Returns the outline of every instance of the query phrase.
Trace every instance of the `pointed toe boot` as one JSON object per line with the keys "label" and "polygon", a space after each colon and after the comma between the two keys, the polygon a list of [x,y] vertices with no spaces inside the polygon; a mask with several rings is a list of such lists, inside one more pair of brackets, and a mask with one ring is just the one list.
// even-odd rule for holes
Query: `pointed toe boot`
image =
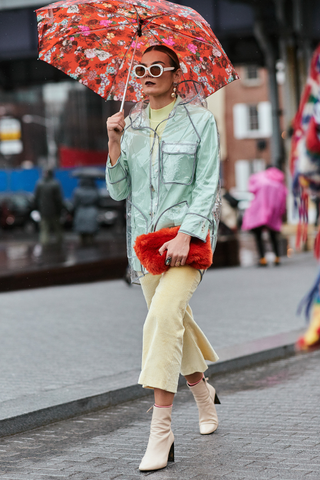
{"label": "pointed toe boot", "polygon": [[194,397],[198,407],[199,415],[199,423],[200,433],[203,435],[207,435],[213,433],[218,427],[218,419],[215,404],[220,402],[217,396],[214,388],[208,383],[206,378],[203,378],[199,383],[193,386],[188,386],[192,393]]}
{"label": "pointed toe boot", "polygon": [[171,429],[171,419],[172,407],[166,408],[160,408],[153,405],[153,412],[150,430],[150,435],[148,445],[144,456],[140,464],[139,469],[141,471],[149,471],[158,470],[166,467],[169,461],[174,461],[174,436]]}

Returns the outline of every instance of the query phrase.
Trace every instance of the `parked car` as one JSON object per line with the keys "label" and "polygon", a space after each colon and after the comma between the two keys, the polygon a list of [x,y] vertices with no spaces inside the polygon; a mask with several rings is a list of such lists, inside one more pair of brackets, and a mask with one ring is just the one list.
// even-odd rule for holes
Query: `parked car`
{"label": "parked car", "polygon": [[[38,226],[41,219],[40,213],[34,208],[34,195],[26,192],[9,192],[0,194],[0,225],[2,229],[9,229],[17,227],[28,228],[30,231],[38,229]],[[67,200],[64,200],[64,206],[61,215],[61,223],[65,229],[72,227],[73,213],[73,207],[71,202]]]}
{"label": "parked car", "polygon": [[[30,231],[38,229],[41,219],[41,215],[34,207],[34,195],[26,192],[10,192],[6,193],[0,193],[0,227],[3,229],[9,229],[17,227],[28,228]],[[125,228],[125,200],[119,202],[112,199],[109,194],[107,188],[100,188],[99,193],[100,198],[99,203],[98,223],[100,227],[118,226],[120,228]],[[64,229],[68,229],[72,228],[73,218],[73,206],[72,201],[65,199],[63,209],[61,215],[61,223]]]}
{"label": "parked car", "polygon": [[7,229],[15,227],[24,227],[30,220],[30,215],[33,208],[33,195],[25,192],[11,192],[9,193],[4,193],[0,194],[0,224],[3,229]]}

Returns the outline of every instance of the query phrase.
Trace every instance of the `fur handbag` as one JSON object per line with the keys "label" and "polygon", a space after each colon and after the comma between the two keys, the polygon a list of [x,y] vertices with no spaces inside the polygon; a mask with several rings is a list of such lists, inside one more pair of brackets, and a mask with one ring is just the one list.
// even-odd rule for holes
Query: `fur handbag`
{"label": "fur handbag", "polygon": [[[141,235],[137,237],[134,245],[134,249],[139,260],[146,270],[155,276],[163,273],[168,270],[170,266],[165,265],[166,254],[160,255],[159,250],[163,244],[175,238],[178,232],[180,227],[176,227],[168,228],[164,228],[158,231]],[[213,254],[210,239],[210,235],[208,232],[206,242],[194,237],[191,238],[189,254],[185,263],[197,269],[208,269],[212,264]]]}

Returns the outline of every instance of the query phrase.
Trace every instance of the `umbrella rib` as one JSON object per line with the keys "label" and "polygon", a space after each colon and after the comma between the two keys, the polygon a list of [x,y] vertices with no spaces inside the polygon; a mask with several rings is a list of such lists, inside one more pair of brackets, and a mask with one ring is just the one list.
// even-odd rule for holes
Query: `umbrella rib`
{"label": "umbrella rib", "polygon": [[[100,29],[92,30],[91,33],[95,33],[110,29],[117,29],[121,27],[119,25],[115,25],[113,26],[106,26]],[[71,33],[66,33],[64,34],[64,38],[73,36],[76,34],[73,32]],[[60,37],[51,47],[50,50],[54,47],[61,41]],[[128,22],[128,26],[133,28],[134,30],[134,26],[133,26],[129,23]],[[78,32],[79,35],[84,35],[86,34],[82,32]]]}
{"label": "umbrella rib", "polygon": [[[159,18],[163,16],[163,14],[159,14],[150,17],[146,17],[148,18],[148,22],[144,25],[143,23],[140,31],[145,30],[148,26],[154,19]],[[138,30],[139,28],[139,21],[140,17],[136,7],[134,4],[134,8],[136,12],[137,18]]]}
{"label": "umbrella rib", "polygon": [[[155,18],[158,18],[164,15],[162,14],[158,14],[160,15],[155,15],[151,17],[147,17],[147,18],[149,21],[145,25],[143,24],[142,23],[141,30],[149,25]],[[139,21],[140,17],[136,7],[135,5],[134,8],[136,12],[137,18],[137,23],[139,27]],[[144,23],[144,20],[143,21]]]}
{"label": "umbrella rib", "polygon": [[206,41],[204,40],[198,39],[192,36],[184,34],[179,31],[180,32],[175,32],[171,29],[168,27],[157,25],[157,28],[162,28],[160,29],[166,30],[172,33],[192,40],[195,41],[205,44],[212,47],[214,46],[214,44]]}
{"label": "umbrella rib", "polygon": [[[127,23],[127,25],[132,26],[135,28],[132,24],[128,19],[127,17],[123,15],[116,12],[117,13],[111,14],[114,16],[112,17],[120,18],[124,18]],[[139,15],[138,13],[135,5],[133,5],[134,8],[136,12],[137,16],[137,25],[138,23]],[[87,6],[95,10],[96,8],[92,5],[88,4]]]}
{"label": "umbrella rib", "polygon": [[[136,13],[137,29],[137,33],[139,30],[140,25],[139,18],[140,20],[139,14],[135,5],[133,6]],[[132,43],[131,44],[132,46]]]}
{"label": "umbrella rib", "polygon": [[127,91],[127,89],[129,82],[133,64],[134,59],[137,46],[137,35],[136,34],[133,40],[132,39],[131,47],[132,45],[134,40],[135,44],[131,61],[129,68],[126,82],[120,109],[120,113],[123,109],[123,108]]}
{"label": "umbrella rib", "polygon": [[[119,12],[116,12],[108,15],[112,15],[112,17],[117,17],[117,18],[121,17],[123,18],[127,18],[127,17],[123,15],[118,13]],[[87,6],[86,7],[92,8],[95,11],[98,9],[94,6],[89,4],[89,3],[85,5]],[[105,13],[104,10],[103,13]]]}
{"label": "umbrella rib", "polygon": [[148,30],[155,39],[155,40],[161,44],[160,38],[159,40],[154,33],[150,30]]}
{"label": "umbrella rib", "polygon": [[[112,29],[117,29],[124,25],[123,24],[121,25],[106,26],[104,27],[99,29],[91,30],[90,29],[90,33],[94,33],[101,32],[105,30]],[[128,22],[126,26],[131,28],[133,29],[136,27]],[[74,35],[74,33],[72,34],[68,34],[68,36],[70,36]],[[84,34],[86,33],[80,32]]]}
{"label": "umbrella rib", "polygon": [[148,26],[155,18],[158,18],[163,17],[163,14],[158,14],[160,15],[155,15],[152,17],[148,17],[148,22],[144,25],[143,26],[144,28]]}
{"label": "umbrella rib", "polygon": [[164,15],[158,15],[156,16],[150,17],[148,22],[144,25],[142,26],[141,30],[146,30],[149,25],[152,24],[153,20],[156,18],[162,17]]}
{"label": "umbrella rib", "polygon": [[[93,30],[90,30],[90,33],[94,33],[109,29],[116,28],[120,28],[120,27],[125,25],[130,27],[134,29],[136,28],[128,19],[126,16],[117,14],[115,14],[117,13],[113,14],[113,17],[119,18],[123,18],[124,19],[126,23],[124,24],[118,25],[103,26],[105,27]],[[64,35],[69,37],[74,35],[74,33],[65,33]],[[91,7],[94,11],[96,9],[95,7],[89,4],[87,5],[90,9]],[[86,34],[82,32],[76,32],[80,34],[82,34],[80,33]]]}

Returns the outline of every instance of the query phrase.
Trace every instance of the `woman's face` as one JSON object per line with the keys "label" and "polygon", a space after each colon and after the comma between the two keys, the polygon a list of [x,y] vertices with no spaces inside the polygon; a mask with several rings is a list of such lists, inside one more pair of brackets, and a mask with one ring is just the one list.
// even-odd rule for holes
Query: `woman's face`
{"label": "woman's face", "polygon": [[[181,71],[180,68],[177,72],[169,71],[164,72],[160,77],[152,77],[148,72],[141,80],[143,90],[144,94],[153,97],[166,97],[171,98],[171,94],[173,91],[173,83],[178,83],[180,78]],[[166,53],[155,50],[153,50],[143,55],[140,63],[145,66],[149,67],[153,64],[159,64],[164,67],[171,67],[170,58]]]}

